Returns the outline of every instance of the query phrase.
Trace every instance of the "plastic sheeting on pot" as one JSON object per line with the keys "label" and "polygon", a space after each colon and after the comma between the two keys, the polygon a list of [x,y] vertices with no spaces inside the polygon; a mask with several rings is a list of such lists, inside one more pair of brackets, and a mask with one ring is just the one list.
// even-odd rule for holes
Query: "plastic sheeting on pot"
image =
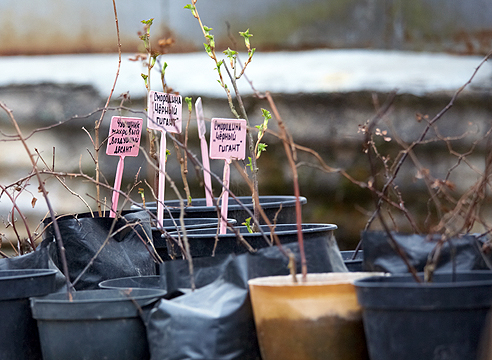
{"label": "plastic sheeting on pot", "polygon": [[[443,244],[435,272],[449,272],[455,270],[482,270],[489,269],[488,264],[492,264],[492,253],[484,254],[481,250],[486,238],[469,234],[458,237],[451,238]],[[376,231],[362,232],[362,242],[364,250],[363,257],[363,268],[367,271],[375,271],[395,273],[407,273],[408,269],[403,261],[393,248],[389,241],[387,233]],[[433,252],[441,235],[428,236],[428,235],[392,233],[393,237],[401,249],[406,255],[410,263],[414,266],[417,271],[423,271],[429,257]]]}
{"label": "plastic sheeting on pot", "polygon": [[[199,289],[192,293],[188,293],[171,301],[161,301],[150,317],[148,333],[152,359],[242,359],[247,360],[260,358],[253,318],[248,295],[247,280],[258,277],[289,274],[288,259],[275,246],[260,249],[255,254],[221,255],[193,259],[195,285]],[[348,271],[344,265],[336,243],[333,238],[329,239],[321,237],[304,242],[309,270],[320,272]],[[177,260],[161,264],[161,278],[167,283],[168,291],[190,287],[190,278],[187,260]],[[283,248],[293,252],[298,259],[298,243],[287,243]]]}
{"label": "plastic sheeting on pot", "polygon": [[55,291],[66,291],[66,282],[65,277],[51,259],[49,248],[57,245],[44,240],[37,248],[35,251],[24,255],[0,259],[0,270],[30,269],[48,269],[55,270],[56,274],[55,283]]}
{"label": "plastic sheeting on pot", "polygon": [[[308,272],[312,273],[331,272],[346,272],[347,269],[343,261],[334,236],[320,236],[304,241],[304,247],[307,264]],[[289,260],[275,245],[259,249],[256,253],[238,255],[236,261],[241,264],[249,279],[265,276],[289,274],[288,264]],[[195,287],[199,288],[211,283],[224,274],[226,268],[232,256],[223,254],[212,257],[199,257],[193,259]],[[160,268],[162,287],[166,287],[171,292],[176,290],[190,287],[191,281],[187,259],[161,263]],[[297,272],[301,271],[299,247],[297,242],[283,244],[284,250],[289,251],[293,254],[296,260]]]}
{"label": "plastic sheeting on pot", "polygon": [[[57,220],[64,244],[71,283],[81,274],[80,278],[74,286],[76,290],[97,289],[100,282],[108,279],[131,276],[155,275],[156,271],[153,250],[149,243],[152,239],[152,235],[149,214],[145,211],[130,212],[119,218],[99,217],[91,217],[87,214],[63,217]],[[53,246],[51,253],[54,262],[58,268],[62,268],[57,247]],[[49,225],[44,234],[45,240],[55,242],[51,225]],[[84,273],[84,270],[92,260],[92,263]]]}
{"label": "plastic sheeting on pot", "polygon": [[222,275],[215,281],[194,291],[171,300],[161,300],[158,305],[151,311],[147,321],[147,331],[151,356],[152,360],[205,359],[231,359],[256,360],[260,358],[252,311],[248,293],[247,280],[247,268],[244,256],[236,257],[230,254],[224,265]]}

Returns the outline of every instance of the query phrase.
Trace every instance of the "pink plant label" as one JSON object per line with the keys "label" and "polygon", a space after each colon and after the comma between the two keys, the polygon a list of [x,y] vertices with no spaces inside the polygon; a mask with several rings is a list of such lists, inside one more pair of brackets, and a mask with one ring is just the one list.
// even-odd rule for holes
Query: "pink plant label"
{"label": "pink plant label", "polygon": [[148,115],[147,128],[155,130],[164,131],[171,133],[181,133],[182,129],[182,95],[167,94],[162,92],[150,91],[148,97]]}
{"label": "pink plant label", "polygon": [[233,160],[245,158],[246,142],[246,134],[247,128],[245,119],[229,119],[213,118],[211,122],[210,147],[210,158],[215,159]]}
{"label": "pink plant label", "polygon": [[111,120],[110,128],[106,152],[107,155],[113,155],[122,157],[127,156],[137,156],[139,152],[139,147],[142,131],[143,123],[143,119],[127,117],[113,116]]}

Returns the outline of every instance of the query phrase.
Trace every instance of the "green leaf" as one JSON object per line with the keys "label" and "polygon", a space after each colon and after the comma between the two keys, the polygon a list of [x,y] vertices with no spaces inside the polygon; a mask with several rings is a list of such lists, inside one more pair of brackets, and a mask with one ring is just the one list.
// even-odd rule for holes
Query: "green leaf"
{"label": "green leaf", "polygon": [[185,97],[184,101],[185,99],[185,101],[188,105],[188,111],[191,112],[192,110],[192,98],[190,97]]}
{"label": "green leaf", "polygon": [[205,50],[207,54],[211,57],[213,57],[213,55],[210,44],[208,44],[204,43]]}
{"label": "green leaf", "polygon": [[256,157],[259,158],[261,154],[261,152],[266,151],[266,148],[268,145],[264,143],[258,143],[258,149]]}
{"label": "green leaf", "polygon": [[248,218],[244,220],[246,221],[241,224],[246,226],[249,233],[253,233],[253,230],[251,226],[251,217]]}
{"label": "green leaf", "polygon": [[251,171],[252,172],[253,172],[253,168],[252,159],[251,157],[248,157],[249,163],[246,165],[250,167]]}
{"label": "green leaf", "polygon": [[165,75],[165,71],[168,66],[167,62],[164,62],[161,72],[163,77]]}
{"label": "green leaf", "polygon": [[263,108],[260,110],[262,111],[262,115],[267,122],[272,118],[270,111],[267,110]]}
{"label": "green leaf", "polygon": [[141,73],[141,76],[144,80],[146,87],[148,86],[148,75]]}
{"label": "green leaf", "polygon": [[248,39],[254,35],[249,33],[249,27],[247,30],[243,32],[239,32],[239,33],[243,38]]}
{"label": "green leaf", "polygon": [[249,38],[254,35],[249,33],[249,29],[248,29],[244,32],[239,32],[239,33],[244,39],[245,45],[249,50],[250,48],[250,42]]}
{"label": "green leaf", "polygon": [[153,68],[156,62],[157,56],[159,55],[152,55],[151,60],[150,67]]}
{"label": "green leaf", "polygon": [[184,9],[190,9],[192,13],[192,14],[195,18],[197,15],[196,11],[196,7],[195,6],[191,4],[188,4],[184,6]]}
{"label": "green leaf", "polygon": [[213,31],[213,28],[208,27],[204,25],[203,24],[203,29],[207,35],[208,34],[209,34],[212,29]]}
{"label": "green leaf", "polygon": [[153,23],[154,18],[152,18],[148,20],[142,20],[141,23],[143,23],[143,24],[151,26]]}
{"label": "green leaf", "polygon": [[168,157],[168,156],[172,154],[171,153],[169,149],[166,149],[166,162]]}
{"label": "green leaf", "polygon": [[214,35],[207,34],[209,35],[206,35],[207,40],[208,39],[210,47],[212,48],[215,47]]}
{"label": "green leaf", "polygon": [[229,48],[226,50],[222,52],[231,60],[233,60],[233,58],[237,55],[237,51],[232,50]]}

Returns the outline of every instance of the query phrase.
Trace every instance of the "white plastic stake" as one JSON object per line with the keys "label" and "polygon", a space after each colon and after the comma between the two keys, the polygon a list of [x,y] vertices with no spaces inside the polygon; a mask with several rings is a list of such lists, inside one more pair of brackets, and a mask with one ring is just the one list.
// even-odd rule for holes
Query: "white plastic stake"
{"label": "white plastic stake", "polygon": [[208,146],[206,138],[206,128],[201,98],[199,97],[195,103],[195,110],[197,118],[198,129],[201,147],[201,151],[203,170],[203,174],[205,190],[206,206],[213,206],[212,194],[212,185],[210,171],[210,164],[208,150]]}

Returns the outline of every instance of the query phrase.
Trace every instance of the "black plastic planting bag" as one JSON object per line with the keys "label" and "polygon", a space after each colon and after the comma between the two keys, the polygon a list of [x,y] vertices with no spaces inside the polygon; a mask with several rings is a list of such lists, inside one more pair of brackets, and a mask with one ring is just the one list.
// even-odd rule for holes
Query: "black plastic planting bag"
{"label": "black plastic planting bag", "polygon": [[[260,249],[253,254],[223,255],[193,259],[194,275],[195,284],[198,290],[181,296],[170,301],[162,300],[152,312],[148,320],[148,336],[152,360],[205,359],[243,359],[248,360],[259,359],[259,352],[248,290],[247,280],[258,277],[289,274],[288,258],[275,246]],[[333,236],[326,238],[317,238],[305,242],[305,249],[309,272],[324,272],[347,271]],[[166,281],[169,294],[178,288],[190,288],[189,268],[186,259],[161,263],[161,280]],[[300,271],[299,247],[297,243],[283,244],[284,250],[292,252],[295,256]]]}
{"label": "black plastic planting bag", "polygon": [[24,255],[8,258],[4,258],[0,259],[0,270],[34,269],[52,269],[57,270],[55,284],[56,291],[66,291],[66,282],[65,278],[61,272],[53,262],[50,257],[49,248],[52,244],[44,241],[37,247],[36,251]]}
{"label": "black plastic planting bag", "polygon": [[212,359],[217,360],[235,359],[252,360],[260,359],[256,333],[251,305],[248,292],[248,280],[246,255],[237,256],[229,255],[224,263],[223,274],[216,280],[208,285],[171,300],[162,300],[150,313],[147,319],[147,333],[152,360]]}
{"label": "black plastic planting bag", "polygon": [[[308,272],[312,273],[335,272],[344,272],[348,271],[344,263],[334,237],[315,238],[304,242],[304,248],[307,262]],[[249,279],[266,276],[281,275],[288,275],[290,271],[288,267],[289,259],[275,246],[259,249],[255,254],[244,254],[237,257],[243,266]],[[209,284],[217,279],[224,273],[230,259],[229,255],[218,255],[214,257],[193,258],[193,262],[195,286],[198,288]],[[161,282],[165,285],[169,292],[179,289],[190,287],[191,281],[187,260],[166,261],[160,265]],[[283,244],[284,250],[290,252],[295,256],[298,274],[301,270],[301,263],[298,242]]]}
{"label": "black plastic planting bag", "polygon": [[[491,254],[484,254],[481,249],[487,238],[473,235],[464,235],[447,240],[442,246],[435,269],[436,272],[450,272],[454,269],[459,270],[472,270],[489,269],[488,264],[492,264],[492,258]],[[382,271],[392,273],[403,273],[408,272],[408,268],[390,243],[388,236],[385,232],[362,232],[363,254],[364,258],[363,262],[364,270],[369,271]],[[434,254],[440,235],[435,235],[431,236],[414,234],[410,235],[396,233],[392,233],[393,237],[410,262],[418,272],[423,271],[429,257]]]}
{"label": "black plastic planting bag", "polygon": [[[155,275],[155,266],[152,248],[149,243],[152,239],[151,227],[149,214],[145,211],[128,213],[117,219],[106,217],[92,217],[85,214],[80,215],[76,218],[72,216],[60,218],[57,222],[60,229],[61,236],[64,244],[71,282],[80,277],[74,286],[76,290],[97,289],[100,282],[106,280],[116,278],[134,276]],[[58,250],[54,239],[52,225],[48,225],[44,235],[47,241],[52,241],[51,254],[54,262],[58,268],[62,270],[62,265]],[[83,271],[91,261],[93,261],[84,273]]]}

